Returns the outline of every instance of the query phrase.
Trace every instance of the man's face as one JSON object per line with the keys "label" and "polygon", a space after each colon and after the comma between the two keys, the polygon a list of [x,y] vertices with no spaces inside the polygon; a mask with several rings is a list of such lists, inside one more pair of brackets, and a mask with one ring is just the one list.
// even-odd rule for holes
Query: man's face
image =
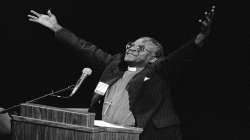
{"label": "man's face", "polygon": [[156,52],[158,48],[148,39],[150,38],[145,37],[144,38],[140,38],[138,39],[134,42],[128,43],[126,47],[126,53],[124,59],[129,65],[138,66],[142,65],[143,66],[150,62],[154,57],[155,59],[155,52]]}

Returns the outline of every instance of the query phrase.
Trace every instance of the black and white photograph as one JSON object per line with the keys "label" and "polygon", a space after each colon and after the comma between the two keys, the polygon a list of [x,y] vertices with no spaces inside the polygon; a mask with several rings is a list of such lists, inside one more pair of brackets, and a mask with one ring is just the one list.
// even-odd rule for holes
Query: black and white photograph
{"label": "black and white photograph", "polygon": [[230,8],[227,3],[220,5],[215,1],[99,1],[95,0],[49,1],[26,0],[14,2],[10,1],[2,8],[1,25],[2,31],[5,31],[1,48],[1,83],[0,112],[0,140],[250,140],[250,94],[245,88],[249,82],[248,69],[240,65],[249,59],[242,55],[250,52],[243,49],[249,48],[250,33],[248,21],[249,17],[238,13],[236,8]]}

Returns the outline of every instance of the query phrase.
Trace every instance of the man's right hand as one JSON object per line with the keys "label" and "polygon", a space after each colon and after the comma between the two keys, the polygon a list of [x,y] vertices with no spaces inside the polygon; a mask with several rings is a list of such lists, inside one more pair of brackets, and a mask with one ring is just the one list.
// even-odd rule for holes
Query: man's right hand
{"label": "man's right hand", "polygon": [[63,27],[59,25],[57,21],[56,16],[53,14],[52,14],[50,10],[47,11],[47,15],[45,14],[41,14],[33,10],[30,10],[31,13],[35,15],[28,15],[30,21],[38,23],[50,29],[55,32],[61,29]]}

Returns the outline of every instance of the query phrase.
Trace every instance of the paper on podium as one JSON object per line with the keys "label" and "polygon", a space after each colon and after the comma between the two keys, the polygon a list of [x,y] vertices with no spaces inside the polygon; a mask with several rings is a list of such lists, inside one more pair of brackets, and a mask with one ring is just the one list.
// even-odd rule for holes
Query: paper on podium
{"label": "paper on podium", "polygon": [[106,127],[119,128],[126,128],[126,127],[119,125],[114,124],[106,122],[102,120],[94,120],[94,124],[95,126]]}

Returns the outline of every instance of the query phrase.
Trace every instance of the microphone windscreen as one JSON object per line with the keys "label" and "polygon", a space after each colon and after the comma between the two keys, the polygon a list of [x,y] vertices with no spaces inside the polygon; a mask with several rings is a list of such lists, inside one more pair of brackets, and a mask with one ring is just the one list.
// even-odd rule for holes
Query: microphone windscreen
{"label": "microphone windscreen", "polygon": [[88,75],[91,75],[92,74],[92,70],[89,68],[84,68],[82,71],[82,73],[84,73]]}

